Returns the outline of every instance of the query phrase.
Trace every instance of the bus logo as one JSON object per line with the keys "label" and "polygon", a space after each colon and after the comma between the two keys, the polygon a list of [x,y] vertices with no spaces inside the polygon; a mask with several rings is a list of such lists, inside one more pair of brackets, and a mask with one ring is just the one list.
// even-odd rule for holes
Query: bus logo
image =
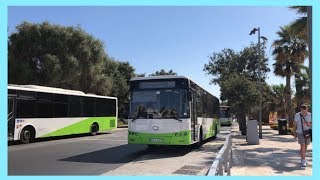
{"label": "bus logo", "polygon": [[152,130],[153,129],[155,131],[156,131],[160,128],[157,126],[153,126]]}

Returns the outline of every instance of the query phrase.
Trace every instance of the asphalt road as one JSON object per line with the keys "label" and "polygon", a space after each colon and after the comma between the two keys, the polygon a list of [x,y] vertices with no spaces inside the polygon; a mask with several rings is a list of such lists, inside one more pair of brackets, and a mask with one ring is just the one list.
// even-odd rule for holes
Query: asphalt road
{"label": "asphalt road", "polygon": [[[208,167],[212,164],[215,155],[221,147],[226,137],[225,131],[231,127],[222,127],[222,131],[218,134],[218,138],[209,140],[204,143],[200,149],[194,146],[182,147],[167,147],[152,149],[145,145],[127,145],[127,128],[119,129],[106,133],[100,134],[96,136],[86,136],[86,135],[52,139],[46,140],[41,140],[37,142],[28,144],[14,144],[8,146],[8,175],[165,175],[180,174],[172,172],[176,170],[180,172],[182,167],[199,164],[203,167]],[[165,163],[168,170],[163,169]],[[204,172],[199,174],[204,176]]]}
{"label": "asphalt road", "polygon": [[149,151],[146,145],[127,145],[127,128],[124,129],[118,129],[113,131],[95,136],[81,136],[64,138],[62,139],[48,140],[27,144],[17,144],[8,146],[8,175],[99,175],[117,168],[138,158],[144,155]]}

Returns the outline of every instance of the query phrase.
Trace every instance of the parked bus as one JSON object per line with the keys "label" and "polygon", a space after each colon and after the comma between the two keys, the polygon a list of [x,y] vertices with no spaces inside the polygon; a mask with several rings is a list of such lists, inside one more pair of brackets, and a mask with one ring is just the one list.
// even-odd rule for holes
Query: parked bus
{"label": "parked bus", "polygon": [[211,137],[215,137],[220,128],[220,124],[218,119],[219,107],[219,100],[188,78],[184,76],[152,76],[148,77],[138,77],[130,80],[130,110],[128,122],[128,144],[146,144],[151,146],[156,145],[188,145],[196,143],[200,145],[203,140]]}
{"label": "parked bus", "polygon": [[228,106],[220,106],[220,121],[221,125],[230,125],[228,126],[232,125],[232,116],[230,111],[230,107]]}
{"label": "parked bus", "polygon": [[75,134],[90,133],[95,136],[98,132],[110,130],[117,127],[117,98],[113,97],[101,96],[82,93],[84,92],[49,87],[30,85],[8,85],[8,140],[19,140],[23,143],[28,143],[32,141],[36,138],[70,135]]}

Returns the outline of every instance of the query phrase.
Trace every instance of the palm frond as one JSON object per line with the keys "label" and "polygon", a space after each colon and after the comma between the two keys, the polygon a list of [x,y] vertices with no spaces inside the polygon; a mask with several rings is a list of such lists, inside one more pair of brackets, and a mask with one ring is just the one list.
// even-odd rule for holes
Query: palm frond
{"label": "palm frond", "polygon": [[291,6],[289,7],[291,10],[295,10],[297,13],[302,14],[307,14],[307,6]]}

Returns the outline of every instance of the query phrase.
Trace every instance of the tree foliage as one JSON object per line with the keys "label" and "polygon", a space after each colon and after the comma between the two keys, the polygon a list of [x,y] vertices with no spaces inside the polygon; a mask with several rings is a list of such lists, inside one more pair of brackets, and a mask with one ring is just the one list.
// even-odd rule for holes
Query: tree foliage
{"label": "tree foliage", "polygon": [[220,99],[223,101],[227,100],[228,103],[231,107],[234,113],[236,113],[240,121],[240,128],[243,134],[245,134],[245,118],[246,114],[253,116],[257,109],[258,111],[260,98],[259,87],[261,84],[262,94],[262,98],[266,100],[268,90],[265,82],[266,74],[270,70],[267,66],[268,59],[265,54],[265,42],[263,42],[261,47],[261,75],[262,83],[259,82],[258,65],[258,46],[251,43],[250,46],[246,47],[240,52],[236,52],[231,49],[225,49],[220,52],[216,53],[209,57],[210,58],[209,63],[204,65],[204,70],[207,74],[212,75],[211,83],[220,85],[221,94]]}
{"label": "tree foliage", "polygon": [[295,11],[298,13],[296,14],[302,15],[297,19],[290,23],[290,28],[292,31],[292,33],[298,36],[304,40],[307,41],[308,37],[307,17],[307,6],[291,6],[290,9]]}
{"label": "tree foliage", "polygon": [[177,73],[175,72],[172,71],[174,70],[170,70],[167,72],[163,69],[159,70],[161,71],[156,71],[156,72],[149,75],[150,76],[156,76],[171,75],[177,75]]}
{"label": "tree foliage", "polygon": [[258,82],[249,80],[247,77],[234,73],[230,75],[221,83],[221,90],[227,98],[228,100],[228,104],[232,106],[233,111],[246,114],[247,113],[252,113],[256,111],[258,107],[260,98],[259,95],[258,86]]}
{"label": "tree foliage", "polygon": [[134,74],[135,69],[128,63],[130,62],[119,62],[113,61],[116,62],[115,65],[112,70],[113,74],[111,77],[112,77],[112,88],[111,95],[117,97],[118,99],[118,104],[119,116],[124,118],[128,118],[125,116],[127,116],[126,112],[128,109],[127,105],[129,102],[129,85],[130,79],[134,77],[135,73]]}
{"label": "tree foliage", "polygon": [[[311,97],[310,91],[311,93],[310,82],[311,80],[309,76],[310,72],[309,74],[310,69],[309,67],[302,65],[300,65],[300,70],[295,79],[296,86],[297,86],[301,87],[301,91],[296,91],[296,98],[301,97],[302,101],[302,102],[306,103],[310,103]],[[297,94],[300,93],[299,95]]]}
{"label": "tree foliage", "polygon": [[144,73],[140,73],[142,74],[135,74],[135,77],[145,77],[147,75]]}
{"label": "tree foliage", "polygon": [[[248,78],[254,81],[258,81],[258,47],[254,44],[250,44],[250,46],[244,48],[241,52],[236,52],[231,49],[225,49],[220,52],[216,53],[209,57],[210,59],[208,63],[204,65],[204,71],[208,74],[213,76],[211,83],[215,84],[219,84],[223,81],[230,75],[234,73],[243,75]],[[266,77],[266,73],[270,71],[270,70],[267,66],[268,59],[265,55],[265,45],[266,44],[262,43],[261,54],[261,77],[264,81]]]}
{"label": "tree foliage", "polygon": [[9,83],[16,84],[32,84],[45,86],[58,87],[68,89],[80,90],[86,93],[91,93],[101,95],[116,96],[119,100],[119,116],[124,108],[124,103],[128,101],[129,97],[128,92],[130,78],[134,77],[134,68],[127,62],[119,62],[108,56],[104,49],[104,43],[87,33],[79,27],[66,27],[58,25],[53,25],[48,22],[44,22],[39,24],[35,24],[27,22],[24,22],[16,27],[16,31],[10,34],[8,44],[9,55],[8,62]]}
{"label": "tree foliage", "polygon": [[102,42],[96,39],[92,36],[83,31],[80,27],[64,27],[57,25],[52,25],[47,22],[39,24],[35,24],[24,22],[17,26],[17,32],[13,33],[9,36],[9,83],[26,84],[35,84],[39,85],[78,89],[85,92],[89,92],[97,94],[108,94],[110,90],[106,76],[103,72],[104,67],[108,60],[108,57],[104,51]]}
{"label": "tree foliage", "polygon": [[286,90],[285,86],[282,84],[278,85],[272,85],[271,88],[272,94],[272,98],[270,102],[270,111],[273,112],[277,112],[279,118],[285,118],[285,112],[286,103],[285,105]]}

